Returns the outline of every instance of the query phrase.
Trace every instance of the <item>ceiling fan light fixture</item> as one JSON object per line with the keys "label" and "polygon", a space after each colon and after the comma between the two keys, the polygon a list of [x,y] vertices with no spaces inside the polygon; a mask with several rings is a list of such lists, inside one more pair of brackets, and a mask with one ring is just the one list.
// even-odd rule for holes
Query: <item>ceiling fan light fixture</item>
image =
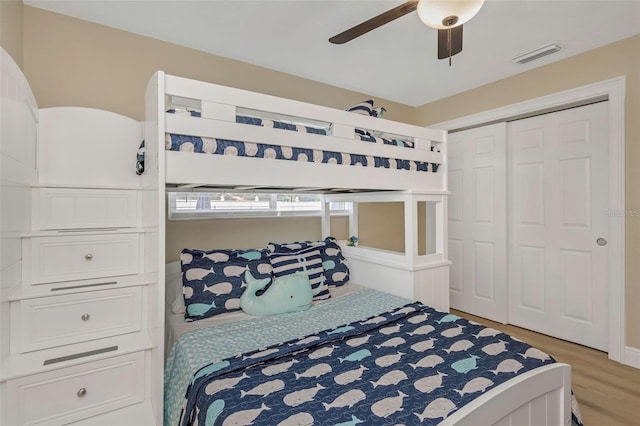
{"label": "ceiling fan light fixture", "polygon": [[462,25],[467,22],[476,15],[482,6],[485,0],[419,0],[417,7],[417,12],[419,17],[424,24],[435,29],[444,29],[453,28]]}

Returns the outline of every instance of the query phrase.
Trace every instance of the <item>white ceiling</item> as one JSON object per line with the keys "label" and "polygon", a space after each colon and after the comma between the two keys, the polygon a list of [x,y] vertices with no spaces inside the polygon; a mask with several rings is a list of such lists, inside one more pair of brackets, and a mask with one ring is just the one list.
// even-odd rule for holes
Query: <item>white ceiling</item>
{"label": "white ceiling", "polygon": [[[424,26],[414,12],[343,45],[329,44],[328,38],[399,4],[403,0],[189,0],[24,0],[25,4],[261,66],[413,106],[418,106],[640,33],[640,0],[487,0],[478,14],[464,26],[464,45],[462,53],[453,57],[453,66],[449,68],[447,60],[437,60],[437,31]],[[524,65],[512,64],[511,57],[552,42],[559,42],[562,51]]]}

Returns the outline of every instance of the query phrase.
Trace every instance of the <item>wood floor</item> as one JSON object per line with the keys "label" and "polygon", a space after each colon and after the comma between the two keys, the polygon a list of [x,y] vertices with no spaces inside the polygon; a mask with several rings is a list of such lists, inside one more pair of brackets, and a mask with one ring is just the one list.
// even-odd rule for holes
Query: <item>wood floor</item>
{"label": "wood floor", "polygon": [[577,399],[585,426],[640,426],[640,370],[608,360],[606,353],[562,340],[554,338],[510,325],[505,326],[501,324],[455,310],[450,311],[455,314],[499,330],[525,341],[550,355],[559,362],[570,364],[572,368],[572,388]]}

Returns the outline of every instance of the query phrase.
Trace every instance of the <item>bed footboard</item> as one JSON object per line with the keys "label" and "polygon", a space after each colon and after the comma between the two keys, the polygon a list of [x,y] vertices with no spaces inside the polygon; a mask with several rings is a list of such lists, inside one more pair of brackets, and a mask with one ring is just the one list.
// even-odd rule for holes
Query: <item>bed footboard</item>
{"label": "bed footboard", "polygon": [[553,426],[569,425],[571,421],[571,368],[568,364],[557,363],[538,368],[518,376],[500,385],[471,402],[440,423],[441,426],[458,425],[489,425],[506,426],[510,425],[529,426],[538,425]]}

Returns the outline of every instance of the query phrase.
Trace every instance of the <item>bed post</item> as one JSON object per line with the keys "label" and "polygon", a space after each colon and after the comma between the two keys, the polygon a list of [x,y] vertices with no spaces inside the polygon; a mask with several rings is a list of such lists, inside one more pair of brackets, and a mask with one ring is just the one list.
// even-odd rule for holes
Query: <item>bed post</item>
{"label": "bed post", "polygon": [[331,236],[330,210],[330,202],[324,197],[322,198],[321,221],[321,238],[323,239]]}
{"label": "bed post", "polygon": [[355,200],[349,204],[349,237],[354,236],[358,237],[358,204]]}
{"label": "bed post", "polygon": [[145,171],[142,177],[142,190],[143,226],[145,230],[145,273],[152,277],[157,277],[157,281],[149,286],[150,321],[155,327],[150,331],[153,347],[151,354],[151,377],[150,396],[155,417],[155,424],[163,424],[164,346],[165,254],[165,196],[164,151],[164,105],[165,81],[163,72],[159,71],[150,78],[145,94],[146,104],[144,131],[146,152],[145,157]]}
{"label": "bed post", "polygon": [[403,202],[404,206],[405,249],[405,256],[413,261],[417,260],[418,252],[418,220],[417,207],[418,199],[412,194],[406,194]]}

